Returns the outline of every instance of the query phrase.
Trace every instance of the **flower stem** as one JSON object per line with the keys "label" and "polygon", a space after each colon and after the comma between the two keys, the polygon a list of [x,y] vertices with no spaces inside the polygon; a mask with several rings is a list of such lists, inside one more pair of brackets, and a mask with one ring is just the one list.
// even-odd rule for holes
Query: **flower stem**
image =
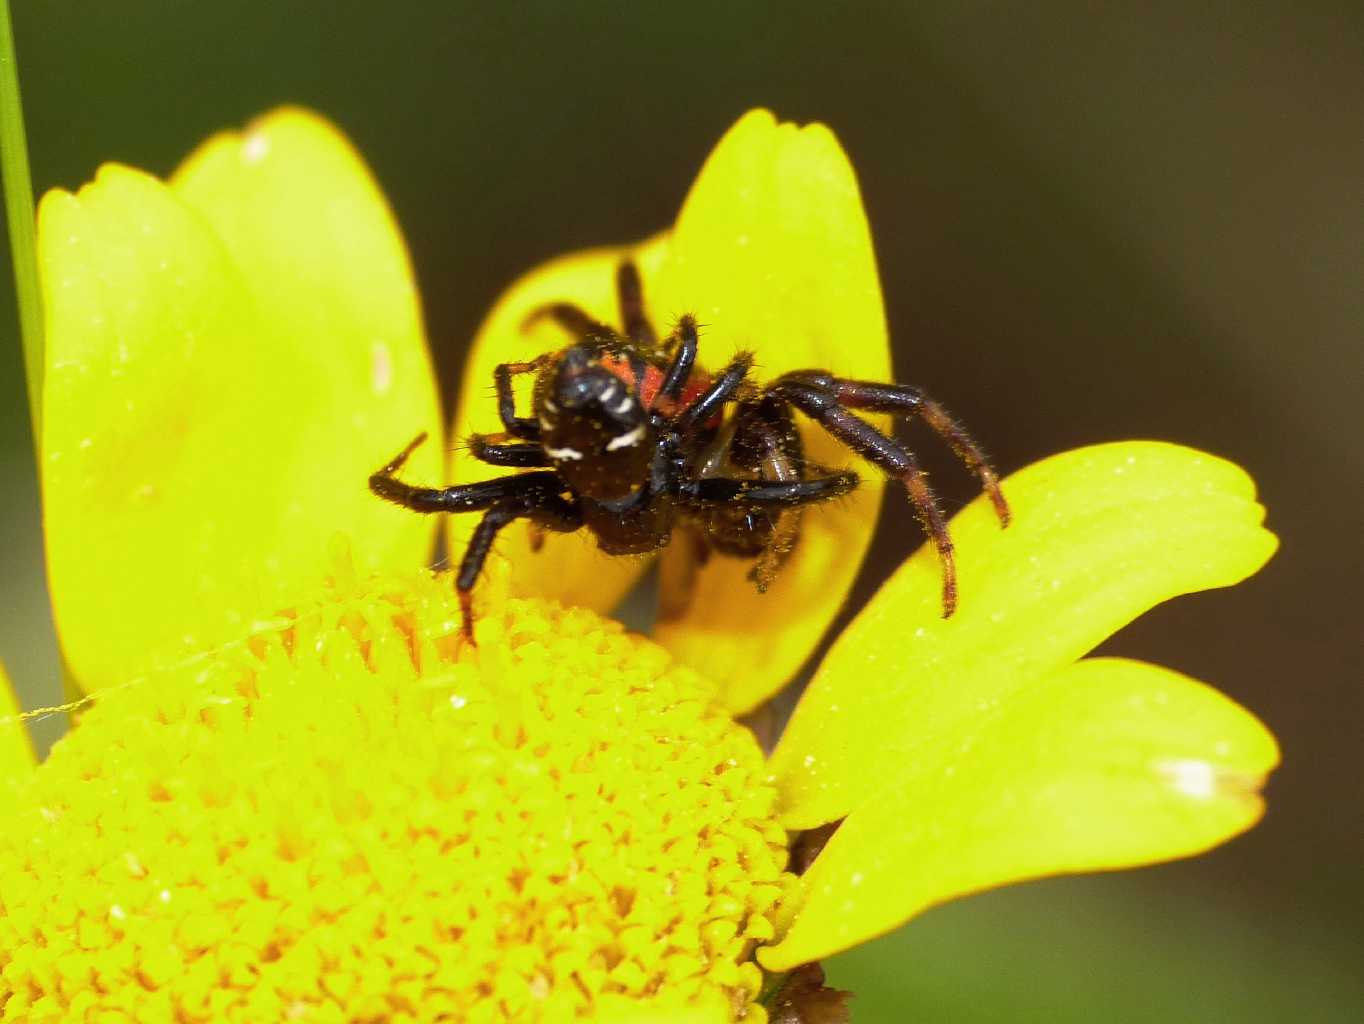
{"label": "flower stem", "polygon": [[[0,173],[3,177],[4,201],[15,281],[21,341],[24,357],[32,440],[41,483],[41,435],[44,362],[44,337],[35,240],[35,211],[9,1],[0,0]],[[83,695],[62,655],[63,692],[69,702]]]}
{"label": "flower stem", "polygon": [[42,380],[44,366],[42,316],[36,259],[34,206],[11,20],[8,0],[0,0],[0,164],[15,280],[20,328],[29,398],[30,419],[35,451],[40,443]]}

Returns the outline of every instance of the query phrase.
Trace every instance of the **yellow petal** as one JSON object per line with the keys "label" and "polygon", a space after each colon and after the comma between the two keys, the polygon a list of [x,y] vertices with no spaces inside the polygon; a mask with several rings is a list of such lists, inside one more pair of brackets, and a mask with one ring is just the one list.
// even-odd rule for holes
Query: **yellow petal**
{"label": "yellow petal", "polygon": [[[361,566],[418,565],[428,556],[431,524],[372,497],[366,477],[417,432],[439,428],[436,394],[423,343],[417,299],[402,241],[380,193],[359,157],[330,125],[302,111],[285,110],[262,119],[241,135],[219,135],[186,162],[170,187],[136,170],[110,165],[75,196],[54,191],[39,206],[39,242],[48,330],[43,462],[44,516],[55,613],[69,664],[87,690],[125,679],[165,644],[211,644],[239,628],[243,616],[291,599],[297,589],[325,574],[334,535],[348,536]],[[434,478],[439,456],[429,449],[411,469]]]}
{"label": "yellow petal", "polygon": [[[754,379],[761,382],[796,368],[823,368],[849,378],[887,380],[890,376],[889,346],[871,237],[853,169],[834,135],[823,125],[778,124],[770,112],[750,111],[726,134],[707,161],[679,216],[669,257],[659,271],[654,303],[673,314],[693,312],[702,323],[701,360],[714,372],[738,350],[753,350],[757,357]],[[864,465],[864,482],[851,497],[806,513],[797,549],[769,591],[761,596],[746,578],[751,562],[716,557],[693,577],[689,545],[675,544],[664,552],[663,613],[654,636],[681,659],[726,684],[730,707],[741,712],[758,704],[788,680],[806,658],[841,607],[874,531],[882,484],[879,474]],[[832,468],[852,463],[846,448],[808,424],[803,430],[807,459]]]}
{"label": "yellow petal", "polygon": [[1061,454],[1019,472],[1003,483],[1016,517],[1008,530],[1001,530],[984,498],[973,503],[951,523],[957,546],[961,603],[952,619],[940,619],[940,576],[933,554],[923,549],[901,567],[838,640],[821,666],[772,758],[780,782],[781,814],[788,828],[807,828],[843,817],[867,799],[867,781],[930,770],[918,762],[940,737],[959,736],[974,720],[1040,677],[1075,660],[1152,606],[1177,595],[1236,583],[1261,567],[1277,544],[1262,526],[1253,483],[1237,466],[1201,452],[1153,441],[1100,445]]}
{"label": "yellow petal", "polygon": [[8,779],[22,777],[32,770],[36,762],[26,727],[19,717],[21,709],[2,663],[0,663],[0,784]]}
{"label": "yellow petal", "polygon": [[[625,256],[635,259],[643,279],[646,304],[655,323],[662,327],[658,306],[651,301],[653,280],[668,248],[665,236],[658,236],[635,247],[625,246],[597,249],[557,259],[536,268],[514,283],[501,297],[479,330],[467,362],[453,428],[452,480],[464,483],[508,474],[469,457],[461,444],[471,433],[496,433],[502,430],[496,407],[493,373],[498,363],[526,361],[569,344],[568,335],[546,322],[527,332],[521,326],[529,313],[551,302],[572,302],[601,322],[622,328],[615,292],[615,270]],[[647,559],[604,556],[586,530],[575,534],[546,534],[537,551],[526,523],[516,523],[502,530],[494,556],[508,560],[515,590],[605,612],[611,611],[647,567]],[[449,516],[448,537],[451,558],[458,562],[479,519],[478,515]],[[518,381],[518,409],[521,416],[530,415],[530,375]],[[417,482],[416,474],[404,470],[404,478]]]}
{"label": "yellow petal", "polygon": [[899,771],[842,825],[802,880],[803,903],[782,943],[758,954],[764,966],[777,971],[826,956],[888,931],[930,906],[964,894],[1019,880],[1061,873],[1114,869],[1171,859],[1200,852],[1253,825],[1263,813],[1260,785],[1279,759],[1274,738],[1253,716],[1209,687],[1167,669],[1119,659],[1095,659],[1053,671],[1004,703],[981,711],[969,725],[928,741],[906,771]]}

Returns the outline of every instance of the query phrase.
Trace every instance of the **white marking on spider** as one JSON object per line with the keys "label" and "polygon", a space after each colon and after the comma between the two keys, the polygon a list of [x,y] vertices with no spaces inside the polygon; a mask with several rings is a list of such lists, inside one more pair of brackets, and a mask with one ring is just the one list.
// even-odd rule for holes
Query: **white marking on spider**
{"label": "white marking on spider", "polygon": [[621,415],[633,406],[633,399],[631,395],[627,394],[622,400],[619,405],[609,410],[614,415]]}
{"label": "white marking on spider", "polygon": [[546,412],[553,414],[559,412],[559,407],[554,403],[552,399],[546,398],[544,400],[544,408]]}
{"label": "white marking on spider", "polygon": [[538,422],[541,429],[548,432],[554,428],[554,422],[550,419],[542,415],[538,418]]}
{"label": "white marking on spider", "polygon": [[614,437],[606,444],[606,451],[610,452],[625,447],[635,446],[645,436],[645,426],[641,424],[629,432]]}
{"label": "white marking on spider", "polygon": [[557,448],[546,447],[545,450],[550,457],[557,460],[582,460],[584,456],[581,452],[570,447]]}

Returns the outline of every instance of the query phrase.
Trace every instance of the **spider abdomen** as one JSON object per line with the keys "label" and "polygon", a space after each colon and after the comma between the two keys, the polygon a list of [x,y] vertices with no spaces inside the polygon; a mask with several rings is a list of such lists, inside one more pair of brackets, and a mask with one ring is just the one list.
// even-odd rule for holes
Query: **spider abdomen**
{"label": "spider abdomen", "polygon": [[[625,357],[612,354],[602,357],[600,364],[634,390],[644,408],[663,417],[672,418],[696,401],[713,384],[713,376],[699,366],[694,368],[679,397],[675,398],[662,393],[667,368],[649,360],[638,360],[633,363]],[[721,417],[718,412],[706,426],[717,427]]]}

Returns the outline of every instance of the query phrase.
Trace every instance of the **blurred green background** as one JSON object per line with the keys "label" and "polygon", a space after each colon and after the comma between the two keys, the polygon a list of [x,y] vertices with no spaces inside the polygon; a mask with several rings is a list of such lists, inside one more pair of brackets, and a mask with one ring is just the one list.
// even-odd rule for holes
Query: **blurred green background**
{"label": "blurred green background", "polygon": [[[1261,714],[1286,750],[1265,824],[1212,856],[1140,872],[1038,883],[940,907],[893,935],[829,965],[833,982],[857,991],[857,1021],[1356,1021],[1364,1018],[1364,816],[1361,811],[1360,407],[1364,232],[1364,21],[1358,4],[904,4],[689,4],[170,2],[89,3],[19,0],[14,13],[36,188],[75,187],[111,158],[165,173],[204,136],[284,101],[310,104],[338,121],[366,154],[393,203],[413,251],[437,362],[450,386],[480,315],[512,276],[542,258],[584,245],[634,239],[668,224],[707,149],[744,109],[762,103],[789,119],[827,121],[857,165],[874,228],[900,378],[923,386],[963,417],[1009,471],[1062,448],[1109,439],[1152,436],[1202,447],[1237,460],[1257,477],[1284,548],[1266,571],[1241,588],[1182,599],[1145,617],[1106,648],[1176,667],[1215,684]],[[39,523],[17,345],[0,346],[0,650],[30,707],[60,699],[43,582]],[[860,586],[863,598],[917,541],[885,530]],[[963,474],[929,452],[952,507],[971,495]],[[16,322],[7,270],[2,322]],[[61,731],[55,718],[37,725],[44,743]]]}

